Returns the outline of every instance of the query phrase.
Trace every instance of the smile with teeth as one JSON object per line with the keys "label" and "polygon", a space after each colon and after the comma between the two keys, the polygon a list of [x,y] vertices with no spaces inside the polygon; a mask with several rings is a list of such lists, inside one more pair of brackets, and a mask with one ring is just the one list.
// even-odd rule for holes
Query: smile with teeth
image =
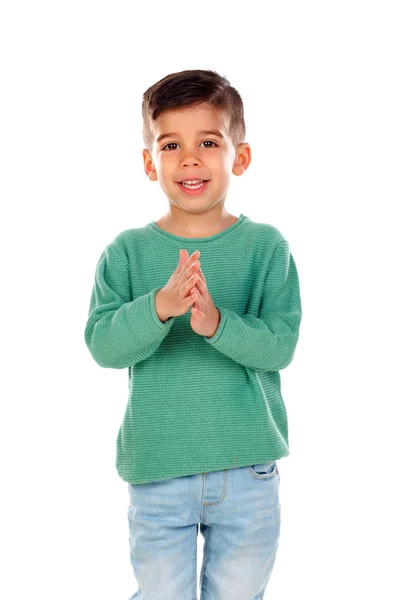
{"label": "smile with teeth", "polygon": [[206,180],[185,180],[179,183],[190,189],[198,189],[202,187]]}

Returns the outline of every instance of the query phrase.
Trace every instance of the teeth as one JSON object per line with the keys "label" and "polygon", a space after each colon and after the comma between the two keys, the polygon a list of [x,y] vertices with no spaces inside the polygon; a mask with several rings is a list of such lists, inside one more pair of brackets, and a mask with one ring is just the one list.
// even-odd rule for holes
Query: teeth
{"label": "teeth", "polygon": [[191,185],[195,185],[201,183],[203,183],[203,180],[185,180],[180,183],[185,183]]}
{"label": "teeth", "polygon": [[190,184],[189,184],[182,182],[182,184],[183,186],[188,188],[189,189],[196,190],[194,189],[199,189],[204,186],[204,182],[202,182],[196,185]]}

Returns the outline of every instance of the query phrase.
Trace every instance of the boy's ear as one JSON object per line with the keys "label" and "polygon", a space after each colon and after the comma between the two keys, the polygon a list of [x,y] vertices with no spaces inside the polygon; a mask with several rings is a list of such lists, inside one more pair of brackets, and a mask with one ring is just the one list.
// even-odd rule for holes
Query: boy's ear
{"label": "boy's ear", "polygon": [[144,165],[144,169],[146,174],[150,179],[154,181],[158,179],[158,177],[155,169],[154,168],[153,161],[151,155],[147,149],[143,149],[142,153],[143,157]]}

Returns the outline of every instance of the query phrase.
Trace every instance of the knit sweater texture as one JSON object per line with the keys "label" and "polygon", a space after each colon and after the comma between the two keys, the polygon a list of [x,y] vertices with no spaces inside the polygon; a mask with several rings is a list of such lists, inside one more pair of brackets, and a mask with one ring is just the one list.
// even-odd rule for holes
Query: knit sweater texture
{"label": "knit sweater texture", "polygon": [[[263,463],[289,455],[287,414],[281,391],[280,372],[292,362],[298,339],[302,312],[297,268],[287,241],[277,228],[269,224],[256,222],[241,213],[239,218],[228,228],[212,236],[200,238],[180,237],[164,230],[153,221],[143,227],[126,229],[105,247],[97,263],[84,336],[87,347],[97,364],[105,368],[128,369],[129,392],[125,411],[116,442],[116,469],[122,480],[136,484]],[[161,322],[155,308],[155,294],[164,287],[179,263],[179,250],[184,248],[191,255],[197,250],[208,290],[220,314],[220,323],[213,337],[199,335],[190,327],[191,311]]]}

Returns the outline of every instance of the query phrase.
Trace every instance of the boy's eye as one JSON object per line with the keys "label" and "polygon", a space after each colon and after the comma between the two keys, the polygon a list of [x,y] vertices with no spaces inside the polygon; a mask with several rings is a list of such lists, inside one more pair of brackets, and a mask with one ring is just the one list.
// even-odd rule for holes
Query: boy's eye
{"label": "boy's eye", "polygon": [[[169,147],[169,146],[176,145],[174,146],[179,145],[176,143],[170,143],[168,144],[161,149],[163,150]],[[215,145],[216,147],[217,145],[214,141],[208,140],[206,140],[203,142],[200,143],[210,143]]]}

